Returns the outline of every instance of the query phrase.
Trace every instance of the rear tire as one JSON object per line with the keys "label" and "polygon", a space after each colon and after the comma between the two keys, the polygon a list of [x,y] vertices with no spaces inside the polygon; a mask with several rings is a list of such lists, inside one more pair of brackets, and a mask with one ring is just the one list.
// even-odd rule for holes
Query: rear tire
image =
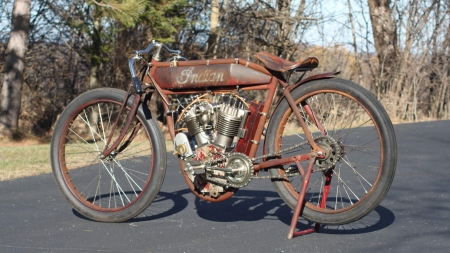
{"label": "rear tire", "polygon": [[89,91],[79,96],[68,105],[61,115],[54,129],[51,146],[51,163],[56,182],[60,190],[75,210],[89,219],[105,222],[120,222],[135,217],[149,206],[158,194],[164,180],[166,165],[166,151],[165,144],[161,129],[147,108],[139,107],[130,127],[121,144],[122,150],[103,159],[99,157],[105,146],[106,140],[111,134],[111,128],[118,117],[119,123],[111,141],[111,145],[120,131],[131,106],[133,97],[129,98],[123,112],[119,115],[121,105],[127,95],[124,91],[108,88],[102,88]]}
{"label": "rear tire", "polygon": [[[305,206],[302,216],[309,220],[323,224],[338,225],[353,222],[363,217],[373,210],[383,199],[389,190],[395,174],[397,155],[396,139],[392,124],[385,110],[372,94],[359,85],[343,79],[333,78],[312,81],[301,85],[290,93],[300,109],[303,118],[316,143],[327,146],[331,155],[328,159],[316,160],[305,197]],[[283,100],[276,109],[271,119],[268,127],[265,145],[265,152],[269,154],[306,141],[304,134],[287,101]],[[302,181],[301,175],[273,181],[277,191],[286,203],[293,209],[296,205]],[[321,208],[322,195],[326,181],[325,174],[328,170],[331,175],[331,179],[328,198],[325,204],[325,208]],[[318,120],[326,130],[326,134],[320,131],[308,114],[304,111],[304,101],[308,104]],[[271,175],[285,174],[288,170],[295,171],[297,167],[293,164],[270,169]],[[307,153],[311,151],[311,146],[306,144],[281,156],[288,156]],[[306,169],[306,162],[301,166]]]}

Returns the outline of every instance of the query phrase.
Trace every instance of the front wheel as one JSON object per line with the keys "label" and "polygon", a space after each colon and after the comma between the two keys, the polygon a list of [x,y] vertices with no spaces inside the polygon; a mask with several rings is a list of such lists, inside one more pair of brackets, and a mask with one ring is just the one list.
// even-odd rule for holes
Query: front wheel
{"label": "front wheel", "polygon": [[[79,96],[68,105],[61,115],[55,127],[51,145],[51,160],[53,172],[57,183],[61,191],[76,211],[89,219],[106,222],[120,222],[134,217],[146,209],[156,197],[162,185],[166,167],[166,154],[163,136],[159,126],[147,108],[139,107],[128,131],[116,150],[107,157],[101,156],[108,138],[112,136],[111,145],[119,134],[132,103],[132,98],[128,99],[127,106],[119,114],[122,103],[126,97],[126,92],[116,89],[104,88],[89,91]],[[117,126],[116,131],[112,132],[112,127],[117,119]]]}
{"label": "front wheel", "polygon": [[[357,220],[368,214],[380,203],[387,193],[394,177],[396,165],[397,153],[396,140],[392,124],[385,110],[372,94],[360,86],[349,81],[336,78],[330,78],[308,82],[293,90],[291,94],[299,109],[316,144],[327,151],[327,156],[321,159],[316,159],[305,197],[305,207],[302,214],[306,219],[323,224],[336,225],[349,223]],[[283,100],[274,112],[269,124],[265,144],[265,152],[270,154],[282,150],[286,151],[282,156],[290,156],[298,154],[311,152],[311,146],[306,141],[305,135],[287,101]],[[286,203],[294,210],[302,182],[302,176],[294,176],[274,181],[275,188]],[[284,174],[299,175],[297,166],[293,164],[270,169],[272,175]],[[303,168],[307,167],[307,163],[301,163]],[[329,195],[324,198],[324,192]]]}

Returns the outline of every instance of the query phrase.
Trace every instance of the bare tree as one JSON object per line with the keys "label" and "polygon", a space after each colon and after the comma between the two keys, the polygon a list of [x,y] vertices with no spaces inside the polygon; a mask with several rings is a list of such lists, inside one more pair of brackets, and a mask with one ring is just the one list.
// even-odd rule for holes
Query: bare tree
{"label": "bare tree", "polygon": [[29,29],[30,19],[31,0],[15,0],[14,3],[12,18],[12,27],[6,51],[6,63],[5,72],[1,94],[0,115],[0,133],[8,137],[12,136],[13,132],[17,130],[19,116],[21,104],[21,92],[23,81],[23,74],[25,66],[25,56],[27,45]]}
{"label": "bare tree", "polygon": [[217,28],[219,21],[219,0],[211,0],[210,22],[210,30],[208,40],[207,50],[208,50],[210,56],[213,56],[210,58],[216,59],[217,57],[217,45],[219,37],[218,36],[218,28]]}
{"label": "bare tree", "polygon": [[379,75],[377,78],[376,85],[379,93],[385,93],[389,88],[392,77],[396,72],[395,68],[398,54],[397,39],[397,32],[393,18],[393,12],[391,4],[391,0],[368,0],[368,2],[372,27],[373,37],[379,63]]}

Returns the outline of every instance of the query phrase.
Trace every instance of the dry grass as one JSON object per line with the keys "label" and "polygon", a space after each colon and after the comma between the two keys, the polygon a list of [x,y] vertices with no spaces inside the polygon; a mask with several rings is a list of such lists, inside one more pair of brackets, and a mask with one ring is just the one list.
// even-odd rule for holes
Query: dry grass
{"label": "dry grass", "polygon": [[[38,175],[52,172],[50,161],[50,144],[40,144],[38,141],[30,140],[19,142],[0,142],[0,181],[4,181],[18,178]],[[173,145],[171,141],[166,141],[166,147],[168,152],[173,152]]]}
{"label": "dry grass", "polygon": [[33,142],[26,142],[22,143],[0,143],[0,181],[10,180],[11,179],[49,173],[51,172],[49,144],[37,144]]}

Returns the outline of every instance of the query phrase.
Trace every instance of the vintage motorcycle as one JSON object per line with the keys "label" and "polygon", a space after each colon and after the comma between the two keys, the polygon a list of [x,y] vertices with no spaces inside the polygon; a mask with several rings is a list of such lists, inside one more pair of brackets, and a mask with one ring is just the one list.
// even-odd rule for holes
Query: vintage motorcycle
{"label": "vintage motorcycle", "polygon": [[[149,106],[153,94],[160,95],[165,113],[165,121],[187,185],[194,194],[204,200],[214,202],[224,201],[255,179],[270,179],[286,204],[295,210],[293,223],[297,221],[299,214],[313,222],[333,225],[351,223],[370,213],[387,194],[395,174],[397,155],[396,139],[391,121],[382,106],[371,93],[358,84],[334,77],[338,72],[318,74],[304,79],[305,73],[318,67],[318,59],[311,57],[299,62],[292,62],[265,52],[255,54],[261,65],[240,58],[201,60],[186,60],[179,50],[172,50],[161,43],[153,42],[144,50],[138,50],[129,61],[132,80],[127,91],[109,88],[102,88],[91,90],[77,97],[65,108],[55,127],[51,145],[51,160],[54,176],[61,191],[76,211],[92,220],[106,222],[121,222],[137,216],[149,206],[158,194],[163,182],[167,165],[167,154],[165,140],[161,128]],[[248,101],[244,97],[254,97],[256,92],[263,93],[264,101]],[[298,78],[297,82],[290,80],[294,73]],[[137,60],[142,67],[136,71]],[[257,150],[262,141],[262,151]],[[168,61],[160,61],[164,56]],[[261,172],[269,172],[265,177]]]}

